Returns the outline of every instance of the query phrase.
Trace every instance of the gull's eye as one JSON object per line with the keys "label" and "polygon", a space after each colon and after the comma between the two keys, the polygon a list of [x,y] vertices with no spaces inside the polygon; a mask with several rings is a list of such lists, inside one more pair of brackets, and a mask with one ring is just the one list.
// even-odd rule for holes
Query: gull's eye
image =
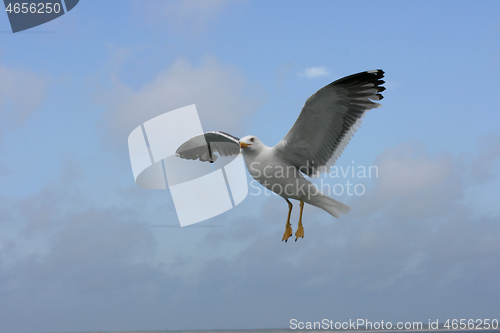
{"label": "gull's eye", "polygon": [[250,138],[250,142],[254,142],[254,138]]}

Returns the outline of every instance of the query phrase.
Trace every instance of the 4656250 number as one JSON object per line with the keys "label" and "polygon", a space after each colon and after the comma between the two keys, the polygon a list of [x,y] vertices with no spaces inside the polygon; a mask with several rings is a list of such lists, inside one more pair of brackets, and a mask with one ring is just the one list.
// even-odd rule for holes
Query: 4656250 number
{"label": "4656250 number", "polygon": [[58,13],[61,11],[61,5],[58,3],[40,3],[33,2],[29,3],[10,3],[6,8],[7,13],[24,13],[22,14],[30,13],[35,14],[35,13],[39,14],[43,14]]}
{"label": "4656250 number", "polygon": [[468,330],[477,329],[498,329],[499,323],[497,319],[475,319],[477,320],[472,319],[466,320],[468,319],[451,319],[453,320],[448,319],[443,326],[447,329],[470,329]]}

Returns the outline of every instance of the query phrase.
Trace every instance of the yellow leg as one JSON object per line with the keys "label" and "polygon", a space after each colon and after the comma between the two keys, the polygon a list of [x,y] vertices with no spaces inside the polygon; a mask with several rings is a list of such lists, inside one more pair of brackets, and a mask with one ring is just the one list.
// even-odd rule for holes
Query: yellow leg
{"label": "yellow leg", "polygon": [[287,198],[286,200],[288,204],[289,208],[289,209],[287,221],[284,235],[282,241],[285,240],[283,241],[287,242],[288,238],[292,236],[293,233],[292,228],[290,222],[291,213],[293,205],[292,204]]}
{"label": "yellow leg", "polygon": [[304,231],[302,223],[302,215],[304,203],[302,199],[300,199],[300,213],[298,225],[298,228],[295,234],[296,236],[295,242],[300,237],[304,238]]}

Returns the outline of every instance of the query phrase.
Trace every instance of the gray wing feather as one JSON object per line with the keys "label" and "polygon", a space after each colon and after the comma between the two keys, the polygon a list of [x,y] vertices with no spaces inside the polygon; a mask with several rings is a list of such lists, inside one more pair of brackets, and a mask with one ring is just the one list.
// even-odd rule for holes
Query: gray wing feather
{"label": "gray wing feather", "polygon": [[222,157],[231,156],[236,156],[240,153],[239,139],[226,133],[219,131],[215,131],[213,132],[207,132],[196,136],[183,143],[176,151],[176,155],[181,158],[192,160],[198,159],[203,162],[208,161],[212,163],[217,159],[217,155],[213,154],[216,152]]}
{"label": "gray wing feather", "polygon": [[290,162],[302,172],[310,176],[318,176],[329,169],[337,160],[361,123],[362,119],[367,111],[382,106],[377,102],[384,97],[379,93],[386,89],[382,87],[384,74],[383,70],[372,70],[345,77],[334,82],[322,88],[308,98],[297,120],[285,137],[274,147],[280,156]]}

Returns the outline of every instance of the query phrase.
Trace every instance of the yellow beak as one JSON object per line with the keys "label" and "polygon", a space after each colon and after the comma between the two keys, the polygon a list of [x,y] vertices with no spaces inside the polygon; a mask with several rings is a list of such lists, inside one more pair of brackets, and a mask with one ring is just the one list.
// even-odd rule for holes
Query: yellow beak
{"label": "yellow beak", "polygon": [[241,148],[245,148],[251,145],[252,144],[243,143],[245,142],[241,142],[239,143],[240,147]]}

